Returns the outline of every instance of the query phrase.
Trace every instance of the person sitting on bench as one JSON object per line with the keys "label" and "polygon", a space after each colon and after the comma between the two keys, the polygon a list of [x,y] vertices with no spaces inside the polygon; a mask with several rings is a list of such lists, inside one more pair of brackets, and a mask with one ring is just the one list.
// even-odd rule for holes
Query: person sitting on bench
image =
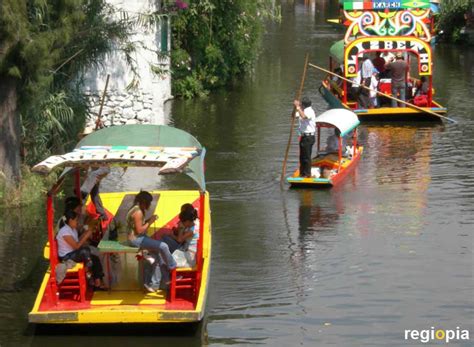
{"label": "person sitting on bench", "polygon": [[92,254],[90,248],[84,245],[90,237],[92,233],[91,229],[85,231],[79,239],[77,228],[79,216],[74,210],[68,210],[65,214],[65,224],[59,231],[56,237],[58,245],[58,256],[60,261],[71,260],[75,262],[84,262],[85,266],[91,270],[95,289],[107,289],[103,286],[102,279],[104,275],[101,263],[98,257]]}
{"label": "person sitting on bench", "polygon": [[[328,137],[327,140],[326,153],[338,153],[339,149],[339,145],[340,131],[338,128],[334,128],[334,134]],[[342,148],[345,148],[345,141],[343,137],[342,140]]]}
{"label": "person sitting on bench", "polygon": [[136,196],[134,200],[134,204],[128,212],[127,215],[126,222],[129,242],[133,247],[137,247],[141,249],[147,250],[155,254],[159,254],[166,265],[165,270],[170,271],[176,268],[176,263],[167,244],[162,241],[153,239],[148,236],[147,233],[148,228],[155,222],[158,217],[154,215],[147,220],[144,220],[145,213],[150,207],[153,197],[149,192],[141,191]]}

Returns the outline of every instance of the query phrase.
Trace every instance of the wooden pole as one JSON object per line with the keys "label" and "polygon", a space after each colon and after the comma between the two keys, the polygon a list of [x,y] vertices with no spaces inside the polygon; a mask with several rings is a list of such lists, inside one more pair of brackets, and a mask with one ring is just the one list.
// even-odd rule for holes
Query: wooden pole
{"label": "wooden pole", "polygon": [[[284,159],[283,164],[282,171],[280,179],[280,184],[283,184],[283,182],[286,172],[286,168],[288,156],[292,138],[293,137],[294,125],[296,117],[296,108],[294,105],[291,117],[291,123],[289,137],[287,145]],[[300,100],[302,92],[303,92],[304,84],[307,72],[307,68],[309,63],[309,54],[307,53],[305,57],[305,60],[303,72],[300,84],[300,86],[296,94],[296,100]]]}
{"label": "wooden pole", "polygon": [[[392,99],[405,104],[420,111],[433,115],[437,117],[442,118],[454,123],[457,123],[457,121],[451,118],[444,116],[438,114],[430,110],[424,109],[413,104],[394,97],[370,88],[365,86],[361,83],[360,86],[370,91],[376,92],[379,95],[384,96],[390,99]],[[353,83],[352,82],[352,81],[346,78],[335,73],[325,69],[313,64],[309,63],[308,65],[312,67],[320,70],[327,73],[338,77],[345,81]]]}
{"label": "wooden pole", "polygon": [[100,128],[102,128],[102,126],[100,126],[102,122],[101,121],[101,116],[107,90],[110,76],[110,74],[108,74],[106,80],[106,82],[105,87],[103,92],[98,115],[98,118],[97,118],[95,130],[97,130]]}

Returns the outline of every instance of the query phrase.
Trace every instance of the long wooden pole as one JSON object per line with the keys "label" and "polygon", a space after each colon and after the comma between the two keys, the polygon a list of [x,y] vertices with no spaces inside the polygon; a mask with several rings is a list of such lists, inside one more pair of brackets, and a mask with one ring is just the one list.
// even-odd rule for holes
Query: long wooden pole
{"label": "long wooden pole", "polygon": [[105,100],[105,98],[108,86],[110,75],[109,73],[107,76],[105,85],[100,104],[99,112],[98,113],[98,117],[96,121],[96,125],[95,130],[97,130],[100,128],[102,111]]}
{"label": "long wooden pole", "polygon": [[[442,118],[454,123],[457,123],[457,121],[451,118],[444,116],[438,114],[434,112],[417,106],[411,103],[402,100],[392,96],[370,88],[365,86],[361,83],[360,86],[370,91],[376,92],[378,94],[405,104],[420,111],[433,115],[437,117]],[[309,63],[308,65],[312,67],[320,70],[327,73],[338,77],[342,79],[351,83],[352,83],[352,81],[344,77],[316,65]]]}
{"label": "long wooden pole", "polygon": [[[291,123],[289,136],[283,163],[282,171],[280,179],[280,184],[282,184],[286,173],[286,168],[289,151],[293,135],[294,127],[296,116],[296,106],[294,106],[291,117]],[[307,72],[307,68],[309,63],[309,54],[307,53],[305,57],[305,60],[303,72],[299,88],[296,94],[296,100],[300,100],[303,90]]]}

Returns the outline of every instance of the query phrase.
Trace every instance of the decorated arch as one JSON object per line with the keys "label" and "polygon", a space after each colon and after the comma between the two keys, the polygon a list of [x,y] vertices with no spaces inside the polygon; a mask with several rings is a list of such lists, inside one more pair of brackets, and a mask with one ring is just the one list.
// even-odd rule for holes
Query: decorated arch
{"label": "decorated arch", "polygon": [[399,36],[397,37],[364,37],[353,41],[345,47],[344,56],[344,69],[346,77],[356,77],[358,69],[358,57],[366,53],[373,51],[401,51],[412,52],[418,56],[418,70],[420,76],[424,75],[427,76],[431,75],[431,59],[432,61],[431,50],[429,44],[422,40],[414,37],[405,37]]}

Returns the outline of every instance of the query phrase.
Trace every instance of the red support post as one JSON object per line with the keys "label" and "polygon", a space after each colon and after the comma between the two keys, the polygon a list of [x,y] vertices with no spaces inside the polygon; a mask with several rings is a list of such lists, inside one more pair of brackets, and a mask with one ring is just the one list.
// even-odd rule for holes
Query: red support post
{"label": "red support post", "polygon": [[57,255],[57,251],[56,247],[54,231],[54,221],[53,194],[48,194],[46,207],[47,209],[46,213],[47,215],[47,231],[48,235],[49,247],[50,276],[49,280],[50,286],[50,298],[52,303],[57,304],[58,300],[57,293],[58,295],[58,288],[56,282],[56,276],[55,271]]}
{"label": "red support post", "polygon": [[345,80],[343,80],[343,103],[347,104],[347,81]]}
{"label": "red support post", "polygon": [[357,152],[357,129],[354,129],[353,136],[353,157],[355,157]]}
{"label": "red support post", "polygon": [[171,270],[170,289],[170,302],[174,302],[174,301],[176,297],[176,269],[172,269],[174,270]]}
{"label": "red support post", "polygon": [[205,192],[200,191],[200,197],[199,224],[200,225],[199,232],[198,247],[196,263],[198,266],[198,271],[202,271],[203,246],[204,240],[204,233],[205,213]]}
{"label": "red support post", "polygon": [[342,159],[342,137],[343,136],[339,135],[338,140],[339,141],[338,152],[339,159],[338,172],[340,172]]}
{"label": "red support post", "polygon": [[205,201],[206,195],[205,191],[200,191],[200,203],[199,218],[200,224],[199,231],[198,248],[196,256],[196,265],[197,267],[195,279],[195,292],[196,298],[198,297],[200,284],[202,275],[203,263],[203,253],[204,237],[205,221],[206,223],[205,216],[206,212],[205,207]]}
{"label": "red support post", "polygon": [[319,155],[320,149],[320,127],[318,124],[317,129],[317,151]]}
{"label": "red support post", "polygon": [[428,97],[428,107],[432,107],[432,75],[429,76],[429,80]]}

